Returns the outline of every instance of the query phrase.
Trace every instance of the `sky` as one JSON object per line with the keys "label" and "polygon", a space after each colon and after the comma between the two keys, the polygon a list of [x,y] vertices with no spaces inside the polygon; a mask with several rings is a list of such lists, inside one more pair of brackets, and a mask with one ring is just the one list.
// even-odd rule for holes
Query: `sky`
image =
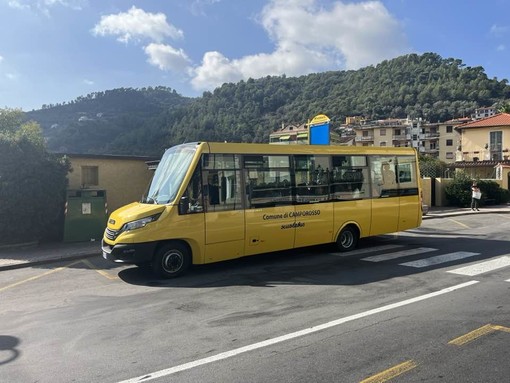
{"label": "sky", "polygon": [[466,66],[483,67],[488,78],[510,79],[510,22],[507,0],[392,0],[370,1],[316,0],[16,0],[0,0],[0,108],[18,108],[28,111],[47,105],[68,102],[91,93],[118,88],[170,87],[183,96],[196,97],[225,83],[276,75],[299,76],[317,72],[357,69],[410,53],[434,52],[445,58],[460,59]]}

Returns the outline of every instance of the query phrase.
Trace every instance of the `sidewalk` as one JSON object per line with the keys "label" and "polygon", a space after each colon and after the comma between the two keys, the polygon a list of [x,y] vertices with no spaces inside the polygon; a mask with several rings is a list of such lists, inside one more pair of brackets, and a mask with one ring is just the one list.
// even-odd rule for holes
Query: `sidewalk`
{"label": "sidewalk", "polygon": [[68,260],[77,260],[102,254],[101,253],[101,245],[100,241],[93,241],[89,242],[63,243],[31,244],[11,246],[0,246],[0,271],[15,268],[28,267],[32,265]]}
{"label": "sidewalk", "polygon": [[430,207],[427,215],[423,216],[424,220],[433,218],[446,217],[465,215],[478,214],[497,213],[510,214],[510,205],[506,204],[501,205],[492,205],[480,207],[480,211],[472,211],[471,208],[445,207]]}
{"label": "sidewalk", "polygon": [[[33,265],[66,260],[78,260],[89,257],[101,255],[101,246],[99,241],[93,242],[62,243],[40,244],[30,244],[18,246],[0,246],[0,271],[16,268],[27,267]],[[473,211],[469,208],[435,207],[430,207],[428,214],[423,217],[424,220],[445,217],[450,217],[475,214],[499,213],[510,214],[510,205],[497,205],[493,206],[482,207],[479,211]]]}

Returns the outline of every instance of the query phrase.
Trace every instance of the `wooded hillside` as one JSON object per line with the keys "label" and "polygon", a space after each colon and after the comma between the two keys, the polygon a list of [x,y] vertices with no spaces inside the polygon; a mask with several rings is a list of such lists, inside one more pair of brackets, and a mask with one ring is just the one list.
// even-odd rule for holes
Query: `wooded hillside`
{"label": "wooded hillside", "polygon": [[247,142],[267,142],[269,134],[285,124],[301,124],[321,112],[331,117],[333,129],[344,122],[346,116],[362,115],[370,119],[420,117],[430,121],[443,121],[457,117],[468,116],[478,107],[495,105],[510,99],[510,87],[507,80],[489,79],[482,67],[466,67],[461,60],[451,58],[445,59],[433,53],[407,55],[354,71],[334,71],[297,77],[273,76],[226,84],[197,98],[182,97],[170,88],[119,89],[88,95],[66,104],[47,107],[27,113],[28,118],[40,122],[50,150],[78,153],[161,155],[165,148],[179,143],[200,140]]}

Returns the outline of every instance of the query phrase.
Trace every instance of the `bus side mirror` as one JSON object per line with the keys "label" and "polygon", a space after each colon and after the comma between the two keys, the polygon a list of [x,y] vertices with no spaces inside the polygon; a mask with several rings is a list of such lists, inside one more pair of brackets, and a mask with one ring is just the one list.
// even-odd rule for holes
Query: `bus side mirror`
{"label": "bus side mirror", "polygon": [[189,209],[189,198],[186,196],[185,196],[180,199],[178,207],[178,211],[179,215],[184,215],[188,213]]}

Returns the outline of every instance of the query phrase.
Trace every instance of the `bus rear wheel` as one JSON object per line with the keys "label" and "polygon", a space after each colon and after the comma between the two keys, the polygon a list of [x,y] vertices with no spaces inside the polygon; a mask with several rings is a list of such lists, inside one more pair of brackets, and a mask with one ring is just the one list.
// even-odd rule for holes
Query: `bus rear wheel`
{"label": "bus rear wheel", "polygon": [[344,252],[350,251],[354,249],[357,245],[358,239],[359,239],[359,235],[358,231],[355,227],[351,226],[346,226],[340,233],[337,239],[337,247],[339,251]]}
{"label": "bus rear wheel", "polygon": [[164,278],[174,278],[183,275],[187,270],[191,264],[191,254],[188,248],[184,244],[177,242],[172,242],[164,245],[158,250],[152,264],[153,272],[157,275]]}

